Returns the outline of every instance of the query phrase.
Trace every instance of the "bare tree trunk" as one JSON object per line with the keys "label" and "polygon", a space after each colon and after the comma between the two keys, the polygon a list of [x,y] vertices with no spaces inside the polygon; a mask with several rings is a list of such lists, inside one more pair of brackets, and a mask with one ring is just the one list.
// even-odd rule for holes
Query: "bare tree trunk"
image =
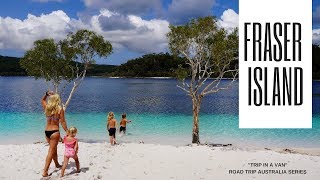
{"label": "bare tree trunk", "polygon": [[199,131],[199,115],[201,103],[201,98],[193,97],[192,96],[193,106],[193,126],[192,139],[192,143],[200,144]]}
{"label": "bare tree trunk", "polygon": [[87,66],[86,66],[81,77],[78,81],[75,81],[70,93],[68,98],[66,102],[63,106],[64,110],[66,110],[68,105],[69,104],[72,97],[75,91],[81,83],[85,77],[86,75],[86,70]]}
{"label": "bare tree trunk", "polygon": [[57,93],[58,93],[58,83],[53,83],[54,85],[54,92]]}

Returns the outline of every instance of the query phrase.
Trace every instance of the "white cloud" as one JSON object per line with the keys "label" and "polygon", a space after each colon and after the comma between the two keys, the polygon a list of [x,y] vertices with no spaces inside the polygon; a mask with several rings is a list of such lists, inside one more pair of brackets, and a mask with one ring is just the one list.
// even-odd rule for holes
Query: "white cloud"
{"label": "white cloud", "polygon": [[[6,49],[25,50],[29,49],[33,46],[33,42],[39,39],[48,38],[52,38],[57,41],[65,38],[68,33],[81,29],[87,29],[92,30],[104,36],[105,39],[111,42],[114,48],[119,50],[123,48],[126,48],[131,51],[141,53],[166,52],[168,44],[166,35],[169,31],[169,23],[167,20],[157,19],[146,20],[136,15],[127,15],[105,9],[102,9],[99,14],[92,16],[85,22],[80,19],[72,19],[67,14],[60,10],[47,14],[36,16],[29,14],[25,20],[15,19],[8,17],[4,18],[0,17],[0,49]],[[232,10],[228,8],[223,14],[218,22],[220,26],[229,30],[238,26],[238,15]]]}
{"label": "white cloud", "polygon": [[221,27],[225,28],[228,32],[231,32],[234,28],[238,27],[239,23],[239,16],[234,10],[230,9],[226,10],[225,10],[222,15],[218,21],[218,25]]}
{"label": "white cloud", "polygon": [[313,44],[319,44],[320,46],[320,29],[315,29],[311,32],[313,32],[313,34],[312,38]]}
{"label": "white cloud", "polygon": [[26,50],[32,47],[34,41],[39,39],[48,38],[54,38],[55,40],[59,40],[65,37],[68,32],[73,31],[74,25],[78,24],[75,19],[71,19],[62,11],[58,10],[53,12],[49,14],[43,14],[38,17],[28,13],[27,19],[23,20],[18,19],[14,19],[9,17],[4,18],[0,17],[0,49],[13,49]]}
{"label": "white cloud", "polygon": [[134,27],[127,16],[118,13],[107,11],[109,10],[103,10],[101,13],[101,14],[98,19],[99,22],[102,29],[106,31],[111,30],[124,30],[133,29]]}
{"label": "white cloud", "polygon": [[[90,25],[94,31],[96,31],[101,34],[107,39],[117,48],[123,47],[127,48],[132,51],[136,51],[144,53],[160,52],[164,51],[167,47],[167,42],[166,35],[169,31],[169,22],[165,20],[155,19],[145,20],[138,16],[132,15],[127,15],[127,16],[105,10],[102,10],[99,15],[94,16],[91,18]],[[120,16],[125,18],[127,22],[130,26],[130,28],[122,28],[123,26],[118,26],[118,29],[108,28],[104,27],[105,23],[103,23],[101,17],[105,16],[109,18]]]}
{"label": "white cloud", "polygon": [[[51,38],[58,40],[65,38],[68,32],[74,32],[79,29],[87,29],[95,31],[104,36],[106,40],[110,41],[115,48],[127,48],[130,50],[144,53],[161,52],[165,50],[167,46],[166,34],[169,30],[169,21],[156,19],[145,20],[138,16],[132,15],[124,15],[106,10],[101,10],[99,14],[91,17],[89,22],[85,23],[80,20],[72,19],[66,15],[63,11],[59,10],[60,11],[54,11],[49,14],[43,14],[39,17],[29,14],[26,20],[14,19],[9,17],[5,18],[0,17],[0,49],[7,49],[26,50],[31,48],[35,40],[46,38]],[[112,28],[103,27],[112,25],[102,21],[108,21],[108,19],[101,19],[101,17],[108,18],[121,17],[130,24],[130,28],[123,28],[123,23]]]}

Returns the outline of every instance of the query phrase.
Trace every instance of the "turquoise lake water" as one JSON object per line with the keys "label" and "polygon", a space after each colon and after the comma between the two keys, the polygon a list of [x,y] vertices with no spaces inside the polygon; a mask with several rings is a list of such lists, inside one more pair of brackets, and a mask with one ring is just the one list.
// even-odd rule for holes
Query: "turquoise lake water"
{"label": "turquoise lake water", "polygon": [[[192,120],[192,106],[190,98],[176,86],[177,81],[173,79],[119,79],[97,78],[87,78],[75,94],[67,110],[66,117],[68,126],[75,126],[79,129],[78,137],[81,141],[90,142],[104,142],[109,139],[105,129],[106,123],[106,112],[114,111],[118,121],[122,112],[126,112],[132,123],[127,125],[127,136],[117,137],[119,142],[136,142],[143,141],[147,143],[181,145],[185,145],[191,142]],[[278,147],[320,147],[320,82],[314,81],[313,86],[313,129],[238,129],[238,84],[227,90],[206,97],[201,108],[200,121],[200,142],[217,143],[229,143],[241,146]],[[49,86],[45,82],[28,77],[0,77],[0,144],[12,144],[31,143],[44,140],[44,134],[45,118],[41,110],[40,99]],[[67,89],[62,98],[66,98]]]}

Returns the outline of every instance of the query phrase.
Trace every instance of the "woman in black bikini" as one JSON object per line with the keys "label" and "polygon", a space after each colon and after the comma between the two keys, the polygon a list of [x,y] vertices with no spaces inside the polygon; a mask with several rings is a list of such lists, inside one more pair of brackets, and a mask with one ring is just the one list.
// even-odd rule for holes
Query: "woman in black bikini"
{"label": "woman in black bikini", "polygon": [[[61,101],[59,95],[55,94],[51,91],[50,92],[48,91],[43,97],[41,101],[46,117],[46,121],[47,121],[45,129],[45,135],[46,139],[49,144],[49,148],[44,168],[44,171],[42,175],[44,177],[48,176],[48,170],[52,160],[54,161],[55,165],[57,168],[62,167],[58,162],[57,150],[57,146],[60,139],[59,124],[60,123],[65,131],[67,131],[67,127],[64,114],[64,110],[63,109],[60,105]],[[47,97],[49,97],[47,102],[46,103]]]}

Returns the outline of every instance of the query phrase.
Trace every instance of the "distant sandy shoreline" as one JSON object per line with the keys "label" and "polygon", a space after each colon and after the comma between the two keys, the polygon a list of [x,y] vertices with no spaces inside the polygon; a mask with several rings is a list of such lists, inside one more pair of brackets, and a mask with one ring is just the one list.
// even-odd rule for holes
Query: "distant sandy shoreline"
{"label": "distant sandy shoreline", "polygon": [[[308,152],[301,148],[299,153],[297,149],[284,150],[277,152],[272,149],[258,149],[240,148],[231,146],[223,147],[197,146],[198,145],[184,146],[178,146],[147,144],[125,143],[111,147],[108,143],[86,143],[80,142],[79,156],[81,167],[81,173],[76,174],[74,161],[72,159],[67,168],[65,179],[111,179],[115,180],[120,179],[225,179],[268,179],[272,178],[277,179],[317,179],[320,175],[320,159],[319,148]],[[0,179],[40,179],[45,157],[49,146],[45,143],[39,143],[37,144],[11,145],[0,145]],[[56,169],[52,163],[49,170],[52,174],[49,179],[58,179],[60,173],[60,169]],[[63,151],[64,145],[59,142],[58,149],[58,159],[61,164],[63,160]],[[270,167],[278,163],[284,167]],[[257,166],[261,164],[268,165],[268,167]],[[247,173],[257,171],[253,174]]]}

